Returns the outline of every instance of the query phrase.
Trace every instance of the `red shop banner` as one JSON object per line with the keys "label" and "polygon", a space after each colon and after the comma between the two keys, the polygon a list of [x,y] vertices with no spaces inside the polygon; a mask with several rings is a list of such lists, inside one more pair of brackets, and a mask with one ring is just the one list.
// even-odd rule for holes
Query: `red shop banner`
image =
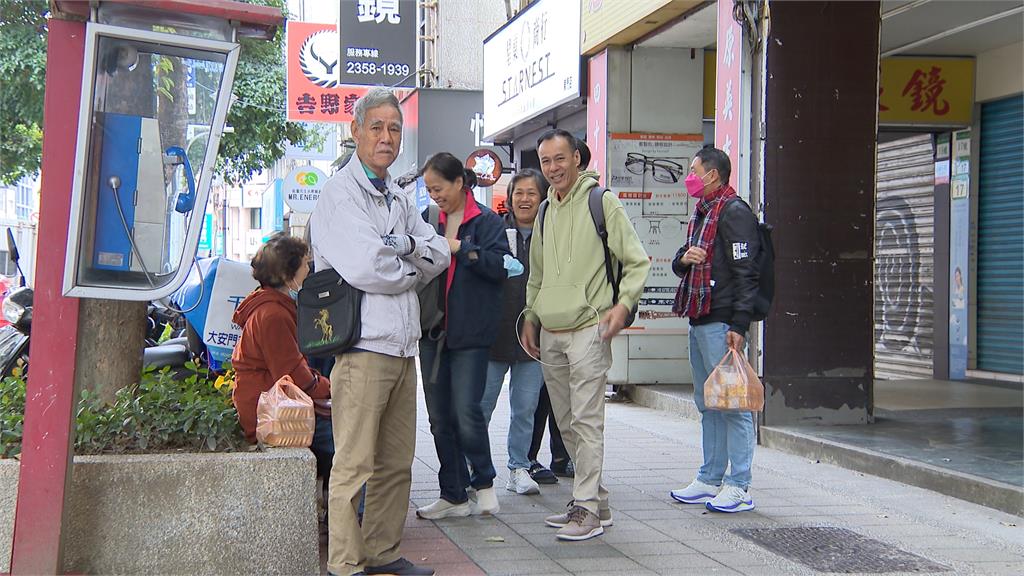
{"label": "red shop banner", "polygon": [[[342,86],[339,81],[340,63],[340,39],[335,25],[293,21],[288,21],[286,30],[287,56],[286,94],[287,102],[287,120],[309,122],[351,122],[355,102],[369,91],[369,86]],[[408,90],[395,90],[396,95],[400,100]]]}

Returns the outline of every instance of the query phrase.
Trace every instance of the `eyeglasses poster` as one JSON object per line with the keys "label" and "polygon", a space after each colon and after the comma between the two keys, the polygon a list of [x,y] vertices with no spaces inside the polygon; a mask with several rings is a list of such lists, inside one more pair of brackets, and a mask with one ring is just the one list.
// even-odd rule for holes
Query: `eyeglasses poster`
{"label": "eyeglasses poster", "polygon": [[671,264],[675,253],[686,241],[686,233],[693,202],[687,194],[683,182],[689,172],[692,159],[704,144],[702,134],[612,133],[608,145],[608,186],[620,199],[631,222],[652,261],[651,271],[639,304],[637,319],[632,328],[648,333],[672,334],[685,332],[686,321],[672,313],[672,306],[679,279],[672,273]]}

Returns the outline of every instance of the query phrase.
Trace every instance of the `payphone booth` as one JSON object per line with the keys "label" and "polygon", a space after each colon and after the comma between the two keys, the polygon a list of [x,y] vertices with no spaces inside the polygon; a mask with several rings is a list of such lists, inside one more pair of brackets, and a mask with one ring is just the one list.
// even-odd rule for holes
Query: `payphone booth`
{"label": "payphone booth", "polygon": [[165,296],[180,286],[191,268],[198,243],[219,142],[230,100],[239,48],[226,21],[205,22],[194,17],[161,18],[159,26],[138,26],[146,21],[138,7],[100,3],[96,20],[87,23],[75,171],[63,290],[65,296],[147,301]]}
{"label": "payphone booth", "polygon": [[71,474],[76,369],[77,343],[89,337],[78,329],[79,298],[145,301],[166,297],[182,284],[193,264],[222,132],[232,97],[231,90],[240,48],[238,37],[270,41],[285,22],[281,9],[230,0],[49,0],[42,173],[38,251],[32,336],[32,371],[28,376],[22,449],[10,568],[10,574],[62,574],[61,555],[67,490]]}

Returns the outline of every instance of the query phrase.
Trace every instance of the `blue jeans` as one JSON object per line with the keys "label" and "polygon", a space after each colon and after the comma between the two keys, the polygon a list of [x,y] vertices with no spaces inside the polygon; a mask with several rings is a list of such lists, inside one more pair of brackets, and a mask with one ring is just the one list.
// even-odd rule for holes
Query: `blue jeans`
{"label": "blue jeans", "polygon": [[[704,402],[704,385],[710,373],[721,361],[728,349],[725,338],[729,327],[723,323],[712,323],[705,325],[689,327],[689,354],[694,382],[694,400],[698,410],[701,414],[703,463],[698,472],[697,479],[705,484],[718,485],[723,482],[746,490],[751,482],[751,470],[754,448],[754,429],[753,412],[722,411],[706,409]],[[726,476],[727,466],[731,468]]]}
{"label": "blue jeans", "polygon": [[[442,499],[458,505],[468,500],[466,489],[469,485],[478,490],[491,487],[496,474],[492,463],[487,426],[481,406],[486,380],[489,348],[474,348],[454,350],[444,347],[439,358],[440,364],[436,383],[430,382],[438,349],[438,343],[424,337],[420,342],[420,363],[430,426],[440,464],[438,475]],[[471,476],[466,461],[473,467]]]}
{"label": "blue jeans", "polygon": [[485,421],[489,423],[497,402],[506,372],[511,370],[510,385],[510,397],[511,417],[507,443],[509,458],[508,467],[511,471],[518,468],[529,469],[531,465],[528,454],[533,437],[534,416],[538,403],[541,389],[544,383],[541,365],[535,361],[530,360],[512,363],[492,361],[488,363],[486,389],[481,403]]}

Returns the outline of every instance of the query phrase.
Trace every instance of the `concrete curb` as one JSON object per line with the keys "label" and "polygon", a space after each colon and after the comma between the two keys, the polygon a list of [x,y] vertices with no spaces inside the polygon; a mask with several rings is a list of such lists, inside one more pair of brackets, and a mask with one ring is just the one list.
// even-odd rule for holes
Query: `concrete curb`
{"label": "concrete curb", "polygon": [[700,415],[693,400],[692,386],[676,385],[668,386],[660,385],[656,386],[626,385],[623,388],[624,393],[638,405],[678,415],[690,420],[700,422]]}
{"label": "concrete curb", "polygon": [[760,429],[761,444],[767,447],[926,489],[1019,516],[1024,516],[1024,488],[933,466],[928,464],[827,440],[790,430],[765,426]]}

